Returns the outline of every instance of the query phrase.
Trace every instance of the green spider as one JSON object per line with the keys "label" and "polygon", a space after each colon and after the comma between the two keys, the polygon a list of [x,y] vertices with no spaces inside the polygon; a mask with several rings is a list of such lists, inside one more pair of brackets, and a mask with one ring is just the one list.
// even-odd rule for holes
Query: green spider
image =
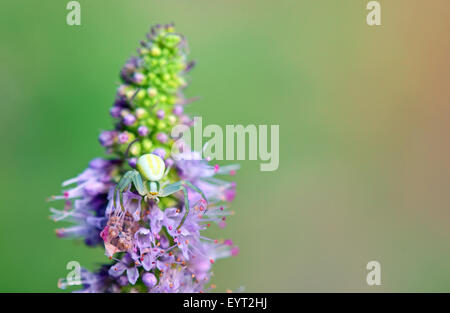
{"label": "green spider", "polygon": [[123,192],[132,184],[134,185],[138,193],[143,196],[145,201],[149,199],[159,202],[159,198],[168,196],[181,190],[184,194],[186,212],[177,228],[178,229],[182,226],[186,219],[190,209],[189,204],[187,186],[200,194],[206,202],[207,200],[203,192],[197,187],[188,181],[183,180],[170,184],[167,182],[159,183],[168,173],[170,169],[169,166],[166,170],[164,161],[158,156],[154,154],[145,154],[138,158],[136,169],[138,170],[130,170],[124,174],[118,183],[114,192],[114,202],[116,198],[116,192],[119,192],[120,205],[123,211]]}

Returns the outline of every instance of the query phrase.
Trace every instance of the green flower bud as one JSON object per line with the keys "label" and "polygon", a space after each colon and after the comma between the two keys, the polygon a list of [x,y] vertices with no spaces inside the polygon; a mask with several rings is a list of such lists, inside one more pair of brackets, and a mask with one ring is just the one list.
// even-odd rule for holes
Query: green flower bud
{"label": "green flower bud", "polygon": [[161,102],[165,103],[167,100],[167,96],[165,95],[160,95],[159,100]]}
{"label": "green flower bud", "polygon": [[174,115],[168,115],[167,118],[168,122],[170,125],[174,125],[176,123],[177,119]]}
{"label": "green flower bud", "polygon": [[129,113],[130,115],[130,111],[127,109],[122,109],[120,112],[121,117],[124,117],[128,115]]}
{"label": "green flower bud", "polygon": [[147,117],[148,115],[148,114],[147,110],[146,110],[142,108],[137,108],[136,111],[136,117],[139,119],[143,119]]}
{"label": "green flower bud", "polygon": [[162,79],[165,81],[169,81],[171,78],[170,74],[166,73],[164,75],[163,73]]}
{"label": "green flower bud", "polygon": [[141,89],[141,91],[140,89],[136,96],[137,99],[141,100],[146,96],[146,92],[145,91]]}
{"label": "green flower bud", "polygon": [[142,148],[144,153],[146,153],[150,152],[151,149],[153,145],[151,140],[147,138],[142,140]]}
{"label": "green flower bud", "polygon": [[134,90],[129,90],[126,92],[126,96],[128,99],[132,99],[135,94],[136,91]]}
{"label": "green flower bud", "polygon": [[157,46],[153,46],[151,49],[151,55],[155,57],[160,56],[161,54],[161,49]]}
{"label": "green flower bud", "polygon": [[169,105],[173,105],[175,104],[177,100],[176,96],[169,96],[167,100],[167,102]]}
{"label": "green flower bud", "polygon": [[137,142],[132,145],[131,146],[129,151],[131,155],[135,156],[139,156],[141,152],[141,144],[138,142]]}
{"label": "green flower bud", "polygon": [[149,52],[149,50],[145,48],[140,48],[139,50],[139,54],[142,56],[144,56],[148,54]]}
{"label": "green flower bud", "polygon": [[143,105],[146,107],[150,107],[152,105],[152,101],[150,99],[146,99],[143,101]]}
{"label": "green flower bud", "polygon": [[168,47],[172,48],[176,46],[181,40],[180,36],[173,34],[168,34],[164,39],[164,44]]}
{"label": "green flower bud", "polygon": [[155,97],[158,93],[157,89],[155,88],[149,88],[147,91],[149,97]]}
{"label": "green flower bud", "polygon": [[158,126],[157,124],[158,129],[163,130],[167,127],[167,125],[164,121],[160,120],[159,122],[158,120]]}

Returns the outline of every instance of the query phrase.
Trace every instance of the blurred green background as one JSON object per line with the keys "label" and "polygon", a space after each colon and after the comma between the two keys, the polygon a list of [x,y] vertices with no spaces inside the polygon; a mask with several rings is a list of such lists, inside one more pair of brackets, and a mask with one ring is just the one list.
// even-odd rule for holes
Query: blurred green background
{"label": "blurred green background", "polygon": [[[188,96],[201,96],[201,100],[189,107],[190,113],[203,116],[203,124],[280,124],[280,166],[276,172],[260,172],[258,161],[244,161],[236,177],[238,193],[234,206],[236,213],[224,230],[215,230],[213,236],[232,237],[242,250],[239,256],[215,263],[215,282],[218,291],[245,286],[245,290],[254,292],[335,291],[450,291],[450,147],[448,140],[450,125],[450,60],[450,2],[446,0],[410,0],[382,1],[382,26],[370,27],[366,24],[366,0],[278,1],[244,0],[149,1],[81,0],[81,26],[66,26],[66,1],[3,0],[0,15],[0,87],[2,96],[0,174],[0,292],[57,292],[57,280],[67,274],[66,263],[74,259],[90,269],[107,260],[101,248],[92,249],[74,241],[57,239],[53,231],[58,225],[48,219],[49,212],[46,197],[60,192],[60,182],[81,172],[93,157],[105,155],[97,140],[100,130],[112,127],[108,111],[114,99],[120,69],[152,24],[172,22],[189,40],[191,58],[199,62],[191,74],[192,84],[187,90]],[[366,282],[366,265],[371,259],[381,262],[382,286],[369,287]]]}

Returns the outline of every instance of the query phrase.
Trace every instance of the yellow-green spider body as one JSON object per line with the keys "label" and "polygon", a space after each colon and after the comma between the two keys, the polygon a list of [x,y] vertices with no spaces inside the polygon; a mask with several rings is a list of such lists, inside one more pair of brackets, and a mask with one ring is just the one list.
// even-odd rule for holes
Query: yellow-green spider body
{"label": "yellow-green spider body", "polygon": [[116,191],[118,191],[120,196],[120,204],[123,210],[122,194],[132,183],[139,194],[144,197],[144,201],[153,200],[159,203],[159,198],[168,196],[180,190],[184,193],[185,214],[182,219],[178,227],[179,229],[183,224],[189,211],[189,204],[187,187],[192,189],[201,194],[204,200],[207,201],[206,197],[201,190],[188,181],[183,180],[170,184],[166,182],[161,183],[161,181],[169,172],[170,168],[166,168],[163,159],[157,155],[153,154],[145,154],[138,158],[136,166],[137,170],[130,170],[123,175],[116,187]]}

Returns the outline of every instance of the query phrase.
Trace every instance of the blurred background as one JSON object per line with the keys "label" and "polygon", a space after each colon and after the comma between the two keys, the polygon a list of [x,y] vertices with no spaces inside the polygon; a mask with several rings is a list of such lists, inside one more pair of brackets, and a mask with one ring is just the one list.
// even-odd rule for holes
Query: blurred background
{"label": "blurred background", "polygon": [[[0,156],[0,292],[58,292],[57,280],[67,274],[66,264],[73,259],[91,270],[106,260],[103,248],[88,248],[80,242],[58,239],[53,231],[58,225],[48,219],[50,203],[46,202],[48,195],[59,194],[61,181],[79,174],[92,158],[105,155],[96,138],[100,131],[113,125],[108,112],[113,102],[120,68],[137,47],[152,24],[175,22],[178,31],[188,36],[192,59],[198,60],[187,95],[202,97],[188,108],[191,113],[203,117],[203,124],[280,124],[280,163],[277,172],[260,172],[259,161],[244,161],[236,178],[238,195],[234,203],[235,216],[229,219],[226,229],[212,231],[212,236],[231,238],[241,247],[239,256],[216,262],[214,282],[218,291],[243,287],[250,292],[269,292],[352,291],[377,292],[450,291],[450,146],[448,142],[450,127],[450,36],[450,2],[446,0],[411,0],[381,1],[381,26],[367,26],[366,0],[278,1],[244,0],[151,1],[81,0],[81,26],[67,26],[67,1],[3,0],[0,15],[0,85],[2,97],[0,120],[0,138],[3,147]],[[381,263],[381,286],[368,286],[366,264],[374,259]]]}

